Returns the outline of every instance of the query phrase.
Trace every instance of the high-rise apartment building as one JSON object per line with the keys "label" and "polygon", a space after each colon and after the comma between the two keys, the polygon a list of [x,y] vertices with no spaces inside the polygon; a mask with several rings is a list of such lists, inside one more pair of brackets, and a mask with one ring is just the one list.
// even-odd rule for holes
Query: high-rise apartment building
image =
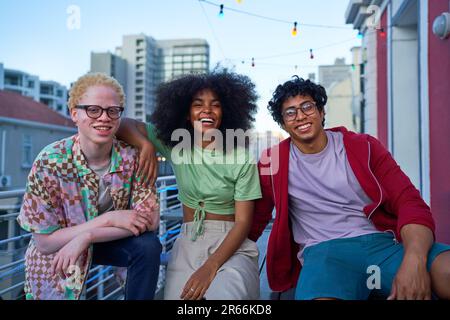
{"label": "high-rise apartment building", "polygon": [[[123,85],[127,98],[124,116],[147,122],[155,106],[156,101],[155,90],[159,84],[180,75],[190,73],[206,73],[209,69],[209,46],[206,40],[198,39],[187,39],[157,40],[144,34],[124,35],[121,47],[116,48],[116,53],[91,53],[91,72],[104,72],[114,77]],[[116,72],[112,67],[113,63],[116,67]],[[120,79],[125,74],[125,80]]]}
{"label": "high-rise apartment building", "polygon": [[206,40],[200,39],[177,39],[173,40],[160,40],[156,42],[161,49],[162,56],[161,63],[162,61],[161,75],[162,81],[167,81],[174,77],[188,73],[204,73],[208,71],[209,67],[209,46]]}

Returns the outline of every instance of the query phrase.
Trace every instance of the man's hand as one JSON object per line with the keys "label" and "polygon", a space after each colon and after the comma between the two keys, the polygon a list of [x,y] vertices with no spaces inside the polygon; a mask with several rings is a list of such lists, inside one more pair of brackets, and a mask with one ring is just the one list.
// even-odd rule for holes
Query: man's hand
{"label": "man's hand", "polygon": [[108,226],[115,227],[125,229],[131,231],[136,237],[148,230],[153,226],[153,222],[150,215],[141,214],[134,210],[119,210],[106,213],[110,222]]}
{"label": "man's hand", "polygon": [[79,235],[73,239],[58,251],[53,260],[51,267],[50,272],[54,274],[59,274],[63,278],[69,277],[68,271],[69,267],[75,265],[82,252],[88,248],[90,244],[90,236],[89,232],[84,232]]}
{"label": "man's hand", "polygon": [[193,273],[185,285],[181,294],[179,298],[186,300],[201,300],[206,292],[215,276],[218,269],[211,264],[207,262],[198,269],[198,270]]}
{"label": "man's hand", "polygon": [[417,255],[405,253],[402,263],[394,279],[392,286],[391,293],[387,300],[431,300],[431,281],[430,276],[426,268],[426,259]]}
{"label": "man's hand", "polygon": [[154,146],[152,144],[147,142],[140,148],[139,153],[139,159],[137,171],[137,175],[140,179],[140,181],[143,186],[148,188],[153,186],[157,178],[158,163]]}

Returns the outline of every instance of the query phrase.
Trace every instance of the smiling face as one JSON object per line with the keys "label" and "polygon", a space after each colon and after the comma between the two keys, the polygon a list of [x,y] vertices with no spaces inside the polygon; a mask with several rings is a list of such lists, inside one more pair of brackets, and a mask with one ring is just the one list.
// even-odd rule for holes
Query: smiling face
{"label": "smiling face", "polygon": [[[107,114],[105,109],[99,118],[95,119],[89,117],[84,109],[78,109],[74,107],[70,110],[72,119],[78,127],[79,134],[82,139],[98,145],[102,145],[111,143],[114,136],[117,131],[120,124],[120,119],[111,119]],[[114,106],[120,106],[120,100],[118,94],[112,87],[104,85],[95,85],[87,88],[86,90],[77,103],[77,105],[97,105],[103,108]]]}
{"label": "smiling face", "polygon": [[195,94],[192,101],[188,118],[193,128],[197,127],[193,124],[198,120],[201,124],[201,132],[204,133],[210,129],[219,129],[222,119],[222,107],[218,97],[212,90],[208,89],[204,89]]}
{"label": "smiling face", "polygon": [[[298,110],[295,118],[290,121],[286,119],[286,116],[283,117],[283,129],[287,131],[296,144],[301,144],[309,145],[313,144],[324,136],[325,132],[322,123],[324,116],[324,112],[317,109],[315,106],[313,112],[309,115],[305,115],[302,111]],[[281,113],[283,115],[288,108],[294,108],[298,109],[308,103],[315,103],[313,99],[309,96],[305,96],[297,95],[297,96],[287,98],[282,105]]]}

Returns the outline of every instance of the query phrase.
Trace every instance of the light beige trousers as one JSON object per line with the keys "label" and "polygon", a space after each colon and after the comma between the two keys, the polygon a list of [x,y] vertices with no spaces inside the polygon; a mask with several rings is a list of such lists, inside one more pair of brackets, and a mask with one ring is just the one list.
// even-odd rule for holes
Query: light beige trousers
{"label": "light beige trousers", "polygon": [[[193,222],[182,224],[179,238],[175,241],[168,264],[166,275],[166,281],[164,295],[164,299],[169,300],[179,300],[182,291],[189,278],[208,258],[217,249],[233,226],[234,222],[211,220],[204,220],[204,234],[197,237],[196,241],[191,241],[191,234]],[[258,257],[259,253],[256,243],[248,239],[246,239],[238,250],[220,268],[205,294],[204,298],[211,300],[255,300],[260,298],[260,284],[258,262]]]}

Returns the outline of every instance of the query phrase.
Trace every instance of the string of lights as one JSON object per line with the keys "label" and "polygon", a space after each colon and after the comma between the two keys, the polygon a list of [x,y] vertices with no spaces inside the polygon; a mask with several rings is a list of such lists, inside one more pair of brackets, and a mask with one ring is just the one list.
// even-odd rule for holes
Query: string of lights
{"label": "string of lights", "polygon": [[298,32],[298,27],[323,28],[333,29],[337,29],[352,30],[352,27],[330,25],[316,24],[300,23],[297,21],[293,21],[282,19],[270,17],[250,12],[230,7],[226,6],[222,4],[218,4],[208,0],[197,0],[209,5],[214,6],[219,8],[219,15],[218,13],[219,18],[224,18],[225,15],[224,10],[246,15],[266,20],[285,24],[289,24],[293,26],[291,33],[294,36],[296,36]]}

